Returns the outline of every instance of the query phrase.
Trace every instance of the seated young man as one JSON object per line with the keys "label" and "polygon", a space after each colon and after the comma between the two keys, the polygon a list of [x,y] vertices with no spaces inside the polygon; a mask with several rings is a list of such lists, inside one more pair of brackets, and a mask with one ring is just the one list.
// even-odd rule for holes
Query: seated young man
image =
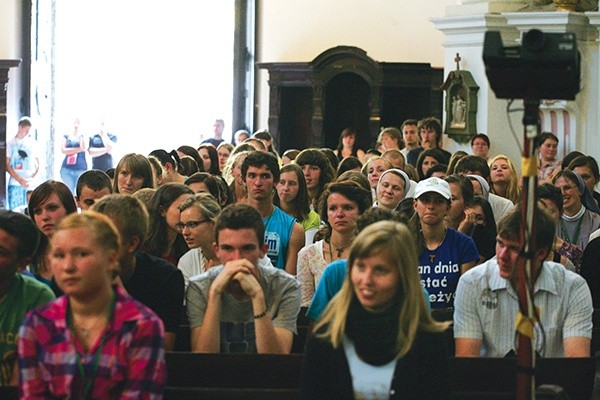
{"label": "seated young man", "polygon": [[165,333],[165,348],[168,352],[174,348],[176,337],[184,311],[184,278],[182,272],[169,262],[139,250],[148,234],[148,214],[142,202],[132,196],[117,194],[111,194],[97,201],[92,209],[106,215],[114,222],[122,237],[123,247],[119,261],[120,272],[119,276],[126,291],[134,298],[154,311],[163,321]]}
{"label": "seated young man", "polygon": [[77,204],[80,208],[83,211],[87,210],[93,206],[96,201],[105,196],[112,193],[112,184],[110,178],[105,172],[98,170],[90,170],[83,173],[78,179],[76,187],[76,198]]}
{"label": "seated young man", "polygon": [[283,270],[259,265],[258,260],[266,254],[266,245],[264,241],[264,225],[261,217],[257,210],[246,204],[229,205],[223,210],[215,225],[215,253],[223,265],[213,268],[193,279],[188,286],[187,295],[187,310],[191,328],[191,351],[219,353],[272,353],[287,354],[291,351],[293,336],[296,332],[296,322],[300,307],[300,292],[298,282],[290,275]]}
{"label": "seated young man", "polygon": [[263,152],[251,152],[242,163],[241,174],[247,188],[247,203],[256,209],[262,217],[265,228],[265,241],[267,245],[267,254],[275,268],[283,269],[290,274],[295,275],[298,255],[299,251],[305,246],[305,236],[304,229],[294,218],[288,215],[273,203],[275,188],[280,178],[280,172],[277,159],[269,153]]}
{"label": "seated young man", "polygon": [[0,386],[14,386],[18,384],[17,352],[17,345],[18,331],[27,312],[54,299],[54,294],[48,286],[33,278],[20,273],[26,266],[37,249],[40,233],[31,219],[22,214],[10,211],[0,210],[0,353]]}
{"label": "seated young man", "polygon": [[[516,351],[515,321],[519,307],[516,289],[519,285],[519,275],[516,271],[517,263],[522,260],[522,250],[519,241],[521,222],[520,210],[516,208],[499,223],[496,246],[496,257],[468,271],[460,278],[455,297],[454,328],[456,357],[502,357]],[[577,274],[566,269],[563,265],[545,260],[554,240],[555,226],[550,216],[538,208],[536,227],[536,243],[537,247],[532,265],[532,274],[535,278],[534,285],[533,302],[539,314],[539,323],[534,327],[535,351],[543,357],[589,357],[592,331],[592,302],[589,289],[584,279]]]}

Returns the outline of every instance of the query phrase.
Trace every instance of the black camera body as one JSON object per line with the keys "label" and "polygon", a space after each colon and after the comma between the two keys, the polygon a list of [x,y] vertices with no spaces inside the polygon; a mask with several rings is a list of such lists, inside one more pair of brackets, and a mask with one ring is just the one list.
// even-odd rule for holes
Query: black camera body
{"label": "black camera body", "polygon": [[580,90],[580,60],[575,33],[545,33],[534,28],[523,35],[521,46],[504,46],[499,32],[495,31],[486,32],[484,41],[483,58],[489,83],[497,98],[512,99],[527,99],[531,100],[552,99],[574,100],[576,95]]}

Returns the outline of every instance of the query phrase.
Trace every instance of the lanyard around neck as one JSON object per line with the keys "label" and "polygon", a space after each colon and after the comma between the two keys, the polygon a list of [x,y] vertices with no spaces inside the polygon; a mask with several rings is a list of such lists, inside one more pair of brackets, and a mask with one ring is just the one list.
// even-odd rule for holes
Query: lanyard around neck
{"label": "lanyard around neck", "polygon": [[[100,344],[98,348],[94,353],[94,357],[91,374],[87,376],[84,366],[83,358],[81,354],[77,349],[77,346],[75,342],[76,357],[76,361],[82,381],[82,399],[87,399],[91,392],[92,386],[99,368],[100,356],[102,352],[109,330],[113,318],[116,301],[116,293],[113,292],[111,303],[107,317],[107,328],[102,336]],[[67,306],[67,321],[70,332],[76,342],[75,330],[74,330],[72,313],[69,306]]]}
{"label": "lanyard around neck", "polygon": [[579,219],[576,227],[574,239],[572,241],[569,234],[564,224],[563,220],[560,221],[561,227],[561,232],[563,236],[564,240],[565,239],[576,246],[579,239],[581,231],[582,223],[584,219],[583,215]]}

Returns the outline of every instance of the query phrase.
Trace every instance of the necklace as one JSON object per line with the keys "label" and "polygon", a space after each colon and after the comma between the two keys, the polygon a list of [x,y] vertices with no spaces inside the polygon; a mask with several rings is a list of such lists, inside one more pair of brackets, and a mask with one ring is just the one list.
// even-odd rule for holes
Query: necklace
{"label": "necklace", "polygon": [[346,248],[348,248],[349,244],[348,244],[338,247],[332,244],[330,238],[330,242],[326,242],[328,246],[330,259],[330,262],[333,262],[334,260],[332,249],[334,246],[337,253],[337,259],[341,259],[343,253]]}
{"label": "necklace", "polygon": [[425,243],[425,246],[429,253],[430,264],[431,262],[432,264],[435,260],[436,256],[435,252],[437,251],[444,241],[447,234],[447,228],[444,229],[444,234],[442,238],[437,244],[437,245],[434,249],[430,249],[427,247],[427,243]]}
{"label": "necklace", "polygon": [[[85,369],[85,359],[77,349],[77,345],[75,344],[76,362],[82,381],[82,399],[87,399],[91,392],[93,383],[97,374],[101,355],[109,330],[108,328],[113,320],[113,315],[116,302],[116,293],[113,292],[110,307],[107,316],[107,328],[103,334],[98,348],[93,355],[93,361],[91,367],[91,372],[88,376]],[[67,323],[70,331],[73,337],[74,342],[77,341],[74,326],[72,313],[69,306],[67,304]],[[86,334],[82,333],[82,337],[89,336],[89,330]],[[85,330],[86,329],[79,329],[85,331]]]}

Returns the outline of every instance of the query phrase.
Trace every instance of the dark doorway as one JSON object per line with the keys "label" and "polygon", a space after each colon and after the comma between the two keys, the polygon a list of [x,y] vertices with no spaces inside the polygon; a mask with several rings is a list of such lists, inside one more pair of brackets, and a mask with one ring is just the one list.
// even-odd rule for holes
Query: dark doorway
{"label": "dark doorway", "polygon": [[366,150],[371,147],[371,139],[369,133],[369,123],[371,103],[371,90],[369,85],[363,78],[356,74],[348,72],[339,74],[334,77],[326,84],[324,92],[324,101],[323,130],[322,135],[325,146],[334,149],[337,147],[342,130],[348,127],[353,128],[357,133],[357,142],[359,147]]}
{"label": "dark doorway", "polygon": [[291,149],[295,149],[302,150],[312,146],[311,128],[313,89],[310,87],[282,87],[280,92],[281,100],[281,105],[279,127],[280,142],[275,144],[281,154],[286,150]]}

